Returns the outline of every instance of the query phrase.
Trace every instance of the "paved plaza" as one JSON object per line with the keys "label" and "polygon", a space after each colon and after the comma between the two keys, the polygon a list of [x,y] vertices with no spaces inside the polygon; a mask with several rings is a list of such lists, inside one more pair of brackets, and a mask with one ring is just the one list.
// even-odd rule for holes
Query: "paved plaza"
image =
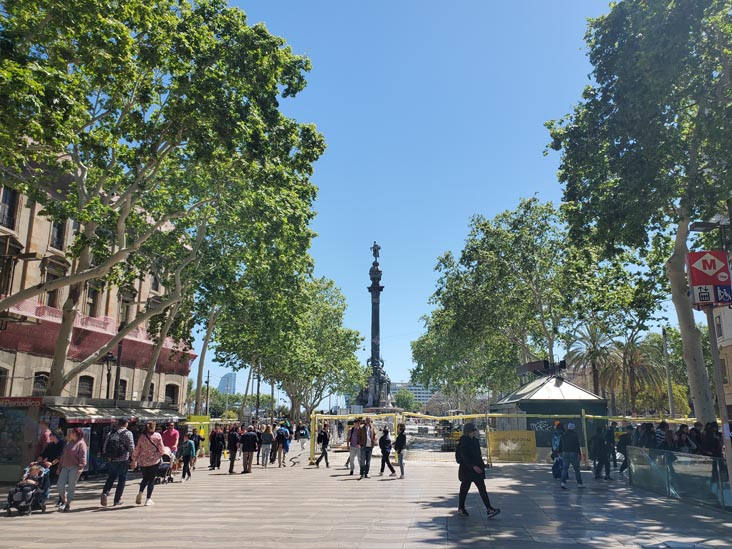
{"label": "paved plaza", "polygon": [[565,492],[551,476],[548,465],[498,465],[491,470],[491,479],[487,481],[493,505],[502,509],[500,516],[488,520],[474,487],[466,503],[471,517],[457,517],[457,465],[452,463],[407,463],[406,480],[378,476],[378,460],[373,460],[372,478],[359,481],[342,467],[347,454],[331,454],[331,468],[307,466],[306,454],[290,452],[288,468],[254,468],[252,475],[237,474],[227,474],[228,461],[220,471],[209,472],[203,459],[190,482],[156,486],[153,507],[134,506],[137,476],[127,488],[122,507],[106,508],[99,507],[99,481],[82,482],[72,513],[49,512],[28,517],[0,517],[0,547],[35,548],[205,548],[211,547],[304,548],[434,548],[471,546],[488,548],[613,547],[732,547],[732,516],[711,509],[689,506],[628,487],[626,480],[597,481],[584,472],[586,488],[579,491],[572,481]]}

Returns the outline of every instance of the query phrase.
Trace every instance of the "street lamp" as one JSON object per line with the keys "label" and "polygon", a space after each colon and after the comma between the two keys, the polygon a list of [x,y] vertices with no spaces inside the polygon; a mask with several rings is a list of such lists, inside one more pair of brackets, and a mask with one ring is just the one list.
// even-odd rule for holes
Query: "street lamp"
{"label": "street lamp", "polygon": [[103,361],[106,367],[106,376],[107,384],[106,395],[106,399],[110,399],[111,379],[111,367],[115,362],[115,358],[113,353],[110,351],[105,354]]}

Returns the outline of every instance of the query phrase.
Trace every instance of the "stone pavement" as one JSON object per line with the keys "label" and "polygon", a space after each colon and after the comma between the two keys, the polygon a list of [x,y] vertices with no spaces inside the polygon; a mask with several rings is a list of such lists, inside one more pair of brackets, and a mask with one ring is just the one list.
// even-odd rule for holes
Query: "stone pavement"
{"label": "stone pavement", "polygon": [[589,473],[583,473],[587,487],[579,491],[572,481],[564,492],[552,478],[548,465],[497,465],[487,482],[493,505],[502,509],[500,516],[488,520],[474,487],[467,502],[471,517],[456,516],[458,483],[455,463],[406,463],[406,480],[378,476],[378,459],[373,460],[372,478],[359,481],[342,467],[347,455],[331,453],[331,468],[307,466],[307,457],[296,450],[290,452],[288,468],[257,468],[250,475],[229,475],[223,470],[210,472],[205,465],[193,473],[193,481],[155,487],[154,507],[135,506],[136,480],[126,490],[123,507],[103,508],[99,506],[99,481],[82,482],[73,513],[35,513],[30,517],[0,517],[0,547],[37,548],[203,548],[213,547],[304,548],[434,548],[471,546],[483,548],[626,547],[732,547],[732,516],[715,510],[689,506],[628,487],[626,480],[594,481]]}

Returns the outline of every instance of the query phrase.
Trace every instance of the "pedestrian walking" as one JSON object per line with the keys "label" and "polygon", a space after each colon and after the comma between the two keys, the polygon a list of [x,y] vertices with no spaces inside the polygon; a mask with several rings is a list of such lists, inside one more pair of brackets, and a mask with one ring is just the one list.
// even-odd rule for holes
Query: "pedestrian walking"
{"label": "pedestrian walking", "polygon": [[456,459],[459,464],[459,477],[460,483],[458,514],[462,516],[470,516],[465,506],[466,498],[470,488],[471,484],[475,484],[487,511],[488,518],[494,517],[500,513],[500,509],[492,507],[485,484],[485,475],[486,465],[483,460],[478,438],[478,429],[474,423],[466,423],[463,428],[463,434],[458,443],[456,451]]}
{"label": "pedestrian walking", "polygon": [[183,437],[183,441],[179,449],[179,455],[183,465],[181,477],[181,482],[191,479],[191,464],[195,456],[196,451],[194,442],[191,439],[191,434],[186,432]]}
{"label": "pedestrian walking", "polygon": [[274,438],[271,425],[267,425],[264,431],[261,436],[261,454],[262,458],[261,463],[264,468],[267,468],[268,464],[270,460],[270,454]]}
{"label": "pedestrian walking", "polygon": [[162,432],[162,438],[164,446],[169,448],[174,455],[177,454],[178,447],[180,440],[180,435],[179,431],[175,427],[174,422],[169,422],[166,430]]}
{"label": "pedestrian walking", "polygon": [[395,442],[394,447],[397,457],[397,462],[400,468],[400,474],[399,479],[405,479],[404,466],[404,457],[406,449],[406,435],[405,433],[406,427],[404,423],[398,424],[398,434]]}
{"label": "pedestrian walking", "polygon": [[392,444],[389,435],[389,431],[388,427],[384,427],[382,433],[383,433],[379,440],[379,447],[381,451],[382,458],[381,456],[380,476],[383,476],[386,466],[391,472],[390,477],[396,477],[396,472],[390,461],[390,455],[392,448]]}
{"label": "pedestrian walking", "polygon": [[632,445],[632,441],[634,430],[634,428],[631,424],[626,427],[626,433],[621,435],[617,443],[617,451],[621,453],[623,457],[623,460],[620,466],[619,471],[619,475],[623,475],[625,470],[628,468],[628,447]]}
{"label": "pedestrian walking", "polygon": [[584,486],[582,480],[579,461],[580,451],[580,445],[578,436],[575,429],[575,424],[571,422],[567,424],[567,430],[561,435],[560,444],[560,451],[563,461],[561,483],[560,485],[562,489],[568,489],[566,484],[568,477],[568,473],[570,464],[574,468],[577,485],[581,488]]}
{"label": "pedestrian walking", "polygon": [[358,436],[361,425],[361,418],[355,420],[348,433],[347,440],[347,447],[349,451],[349,456],[346,467],[350,466],[350,475],[354,474],[355,463],[358,456],[359,470],[361,469],[361,462],[360,447],[358,443]]}
{"label": "pedestrian walking", "polygon": [[108,505],[108,496],[116,480],[117,483],[113,503],[114,507],[120,505],[126,482],[129,466],[129,462],[134,449],[134,442],[132,433],[128,429],[128,419],[123,418],[118,421],[116,428],[110,431],[104,441],[102,449],[102,456],[108,460],[108,476],[102,491],[100,502],[103,507]]}
{"label": "pedestrian walking", "polygon": [[210,465],[209,470],[220,469],[221,459],[224,448],[226,444],[226,440],[221,426],[217,424],[209,436]]}
{"label": "pedestrian walking", "polygon": [[239,447],[240,437],[237,424],[233,424],[230,428],[228,433],[227,440],[227,448],[229,455],[229,474],[235,474],[234,467],[236,458]]}
{"label": "pedestrian walking", "polygon": [[604,480],[613,480],[610,476],[609,472],[610,468],[610,450],[608,447],[607,426],[598,426],[595,435],[589,440],[589,446],[590,458],[595,462],[594,473],[594,478],[600,480],[602,468],[605,471]]}
{"label": "pedestrian walking", "polygon": [[65,512],[69,511],[74,497],[77,482],[87,464],[87,446],[84,439],[84,434],[81,428],[76,427],[71,430],[68,435],[68,440],[63,450],[59,464],[60,471],[58,483],[59,498],[60,502],[58,506]]}
{"label": "pedestrian walking", "polygon": [[300,421],[297,426],[295,433],[296,439],[300,442],[301,450],[305,450],[305,445],[309,440],[309,432],[306,425],[305,425]]}
{"label": "pedestrian walking", "polygon": [[321,445],[321,453],[319,457],[315,463],[318,468],[320,463],[324,459],[326,464],[326,468],[329,468],[328,453],[328,447],[330,439],[329,429],[329,425],[326,421],[318,435],[317,439],[317,443]]}
{"label": "pedestrian walking", "polygon": [[190,438],[194,445],[195,451],[194,455],[191,461],[191,466],[192,470],[196,470],[196,465],[197,459],[200,454],[201,450],[201,442],[203,441],[203,437],[199,433],[198,429],[194,427],[192,434]]}
{"label": "pedestrian walking", "polygon": [[253,425],[249,425],[245,433],[242,435],[240,440],[241,444],[243,467],[242,474],[247,474],[251,472],[254,454],[256,453],[258,446],[258,438]]}
{"label": "pedestrian walking", "polygon": [[361,451],[361,462],[360,479],[369,478],[368,474],[370,469],[370,465],[373,449],[376,445],[377,441],[376,436],[376,432],[371,422],[371,420],[368,416],[359,430],[358,439],[358,444]]}
{"label": "pedestrian walking", "polygon": [[289,449],[290,440],[291,436],[289,431],[284,422],[282,422],[276,432],[277,452],[278,467],[285,467],[286,455]]}
{"label": "pedestrian walking", "polygon": [[132,468],[135,469],[139,465],[142,472],[142,478],[136,500],[137,505],[142,503],[143,494],[146,489],[146,497],[145,506],[149,506],[153,505],[152,495],[155,485],[155,478],[160,466],[162,460],[162,456],[166,453],[161,434],[156,431],[156,424],[153,420],[146,424],[146,428],[138,440],[133,452],[132,461]]}

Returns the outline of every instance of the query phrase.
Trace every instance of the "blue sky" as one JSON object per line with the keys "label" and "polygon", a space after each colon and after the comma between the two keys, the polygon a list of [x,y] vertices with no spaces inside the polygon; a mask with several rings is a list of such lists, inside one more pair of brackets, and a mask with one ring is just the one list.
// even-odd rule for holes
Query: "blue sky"
{"label": "blue sky", "polygon": [[[423,332],[421,317],[431,310],[428,301],[435,288],[437,258],[446,251],[461,251],[472,215],[491,217],[502,211],[515,208],[521,198],[535,195],[544,200],[560,201],[562,192],[556,178],[558,155],[542,155],[549,137],[543,123],[568,113],[588,81],[590,70],[583,39],[587,19],[608,12],[607,0],[497,1],[482,0],[447,2],[421,0],[349,2],[259,0],[231,2],[246,11],[249,23],[264,22],[271,33],[285,38],[295,52],[310,57],[313,66],[306,89],[295,98],[282,101],[283,112],[301,122],[315,123],[329,148],[316,165],[313,181],[319,188],[314,229],[319,235],[311,246],[318,276],[332,278],[348,300],[346,325],[370,337],[369,267],[372,259],[370,247],[375,239],[382,247],[381,352],[391,381],[407,381],[411,364],[410,343]],[[227,370],[207,359],[213,387]],[[366,342],[360,356],[364,363],[369,354]],[[239,379],[236,390],[243,392],[245,383]]]}

